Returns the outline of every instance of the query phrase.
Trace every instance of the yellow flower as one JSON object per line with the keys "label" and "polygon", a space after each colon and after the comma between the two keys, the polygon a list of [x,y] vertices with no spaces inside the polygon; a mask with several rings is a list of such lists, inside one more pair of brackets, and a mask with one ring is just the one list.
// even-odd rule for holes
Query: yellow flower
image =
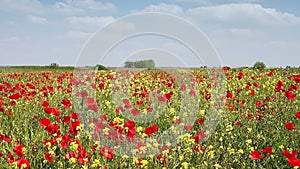
{"label": "yellow flower", "polygon": [[200,110],[199,113],[201,116],[205,116],[205,110]]}
{"label": "yellow flower", "polygon": [[170,108],[170,112],[171,114],[175,113],[175,109],[174,108]]}
{"label": "yellow flower", "polygon": [[238,152],[238,153],[243,154],[244,153],[243,149],[239,149]]}
{"label": "yellow flower", "polygon": [[27,168],[27,164],[23,163],[21,166],[21,169]]}
{"label": "yellow flower", "polygon": [[248,144],[252,144],[252,140],[251,139],[247,139],[246,142]]}
{"label": "yellow flower", "polygon": [[96,159],[96,161],[95,159],[92,165],[92,167],[96,167],[100,166],[100,161]]}
{"label": "yellow flower", "polygon": [[147,168],[148,162],[147,160],[143,160],[141,161],[142,165],[141,167],[143,168]]}
{"label": "yellow flower", "polygon": [[227,127],[226,125],[226,131],[228,131],[228,132],[233,130],[233,126],[232,125],[228,125]]}
{"label": "yellow flower", "polygon": [[282,145],[279,146],[280,149],[284,149],[284,146]]}
{"label": "yellow flower", "polygon": [[247,129],[250,133],[252,130],[252,128],[247,128]]}
{"label": "yellow flower", "polygon": [[185,162],[184,161],[181,165],[184,169],[188,169],[189,163]]}
{"label": "yellow flower", "polygon": [[179,159],[181,162],[184,158],[184,156],[183,155],[179,155]]}
{"label": "yellow flower", "polygon": [[77,142],[71,142],[70,144],[71,146],[72,151],[73,150],[77,150],[79,145],[77,144],[75,143]]}
{"label": "yellow flower", "polygon": [[215,164],[214,167],[217,169],[221,168],[223,167],[219,164]]}
{"label": "yellow flower", "polygon": [[71,163],[76,163],[77,159],[73,157],[72,157],[69,159],[69,163],[73,164]]}
{"label": "yellow flower", "polygon": [[210,151],[209,150],[208,155],[210,158],[214,158],[215,152],[214,151]]}

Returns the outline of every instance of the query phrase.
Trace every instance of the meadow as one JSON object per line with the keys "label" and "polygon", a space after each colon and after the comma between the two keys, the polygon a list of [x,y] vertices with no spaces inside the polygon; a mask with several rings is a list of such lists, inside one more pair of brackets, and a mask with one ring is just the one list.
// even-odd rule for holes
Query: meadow
{"label": "meadow", "polygon": [[[146,70],[135,73],[131,70],[123,70],[118,72],[113,70],[105,70],[80,74],[76,73],[76,79],[72,69],[30,69],[26,68],[0,68],[0,168],[7,169],[11,168],[34,169],[46,168],[59,169],[73,169],[160,168],[168,169],[175,168],[189,169],[210,168],[268,168],[300,168],[300,162],[300,112],[300,68],[272,68],[260,70],[249,68],[237,68],[223,67],[220,72],[224,81],[221,86],[215,85],[211,76],[206,69],[192,69],[186,79],[162,70]],[[167,130],[170,139],[163,139]],[[214,98],[214,91],[222,94]],[[118,77],[123,78],[119,82]]]}

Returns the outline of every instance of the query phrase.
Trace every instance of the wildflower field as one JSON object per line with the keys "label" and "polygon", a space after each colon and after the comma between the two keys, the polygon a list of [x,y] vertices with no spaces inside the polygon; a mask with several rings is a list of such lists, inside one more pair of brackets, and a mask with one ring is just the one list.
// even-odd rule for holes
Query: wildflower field
{"label": "wildflower field", "polygon": [[[213,94],[216,89],[215,83],[211,83],[210,76],[206,69],[192,69],[188,80],[181,79],[164,71],[154,70],[145,70],[135,74],[130,70],[119,71],[126,81],[127,87],[121,82],[117,82],[116,71],[112,70],[93,72],[95,78],[91,78],[86,74],[74,79],[74,72],[69,70],[33,71],[27,70],[17,71],[2,67],[0,77],[0,169],[21,168],[73,169],[162,168],[168,169],[175,168],[242,168],[300,168],[300,119],[300,69],[294,68],[279,68],[259,70],[247,68],[235,68],[223,67],[221,71],[224,75],[224,96],[214,98]],[[93,95],[79,86],[87,83]],[[161,139],[164,132],[169,131],[169,139]],[[211,107],[217,107],[222,104],[216,112],[211,112]],[[120,92],[116,94],[112,91],[125,91],[124,95]],[[123,146],[126,142],[127,148]]]}

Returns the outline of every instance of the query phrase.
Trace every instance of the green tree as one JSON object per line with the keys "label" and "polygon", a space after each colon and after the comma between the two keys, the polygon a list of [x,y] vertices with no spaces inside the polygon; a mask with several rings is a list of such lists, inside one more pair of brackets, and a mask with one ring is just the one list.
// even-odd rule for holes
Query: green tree
{"label": "green tree", "polygon": [[59,65],[56,63],[52,63],[48,66],[50,67],[48,68],[55,69],[59,68]]}
{"label": "green tree", "polygon": [[266,68],[266,65],[262,62],[256,62],[253,67],[255,69],[260,69],[261,70]]}
{"label": "green tree", "polygon": [[97,64],[96,66],[97,70],[107,70],[107,68],[103,65],[101,65]]}

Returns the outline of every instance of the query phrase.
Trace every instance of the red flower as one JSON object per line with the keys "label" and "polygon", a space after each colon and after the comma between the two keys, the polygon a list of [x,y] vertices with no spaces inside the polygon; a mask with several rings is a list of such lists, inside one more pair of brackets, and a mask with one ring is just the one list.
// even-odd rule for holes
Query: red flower
{"label": "red flower", "polygon": [[296,159],[296,157],[298,153],[298,151],[296,150],[290,153],[288,150],[285,150],[282,152],[283,156],[284,156],[289,159]]}
{"label": "red flower", "polygon": [[272,150],[272,147],[270,146],[267,147],[261,150],[263,153],[268,154],[274,154]]}
{"label": "red flower", "polygon": [[63,100],[62,101],[63,106],[64,104],[64,108],[68,108],[72,106],[71,102],[69,101],[71,100],[65,99]]}
{"label": "red flower", "polygon": [[49,120],[50,119],[44,118],[40,120],[40,126],[45,127],[46,127],[52,122]]}
{"label": "red flower", "polygon": [[17,160],[17,165],[19,168],[26,169],[30,168],[30,163],[25,159],[17,159],[16,162]]}
{"label": "red flower", "polygon": [[9,98],[12,99],[16,100],[22,97],[20,93],[15,93],[17,94],[10,95]]}
{"label": "red flower", "polygon": [[291,93],[293,92],[287,91],[286,91],[284,95],[286,97],[290,100],[294,100],[296,96],[296,94]]}
{"label": "red flower", "polygon": [[113,150],[114,151],[113,149],[108,147],[109,146],[105,146],[103,147],[102,147],[100,151],[103,156],[110,160],[114,158]]}
{"label": "red flower", "polygon": [[279,92],[284,91],[284,83],[280,80],[279,80],[276,85],[275,89],[274,90],[275,92]]}
{"label": "red flower", "polygon": [[133,116],[138,116],[140,114],[140,110],[139,110],[135,108],[131,109],[130,111]]}
{"label": "red flower", "polygon": [[74,119],[78,119],[79,118],[79,114],[74,112],[73,111],[70,115],[70,118]]}
{"label": "red flower", "polygon": [[296,117],[300,119],[300,112],[297,112],[295,115]]}
{"label": "red flower", "polygon": [[297,167],[295,166],[300,167],[300,159],[288,159],[288,163],[293,167]]}
{"label": "red flower", "polygon": [[251,156],[251,160],[256,160],[264,158],[263,157],[259,152],[258,150],[254,150],[253,152],[252,150]]}
{"label": "red flower", "polygon": [[294,130],[295,128],[294,129],[294,124],[289,122],[287,122],[286,121],[285,126],[288,130]]}
{"label": "red flower", "polygon": [[42,101],[41,104],[41,106],[46,107],[48,107],[50,105],[48,101]]}
{"label": "red flower", "polygon": [[10,163],[13,163],[15,160],[13,154],[9,154],[6,156],[6,160]]}
{"label": "red flower", "polygon": [[51,163],[54,162],[54,158],[52,156],[49,152],[46,152],[44,155],[45,159],[49,162]]}
{"label": "red flower", "polygon": [[50,124],[45,128],[47,129],[45,129],[47,133],[51,135],[57,133],[55,134],[59,133],[60,130],[59,125],[55,124]]}
{"label": "red flower", "polygon": [[146,134],[151,135],[156,132],[158,131],[158,126],[157,125],[153,125],[149,127],[144,130],[144,131]]}
{"label": "red flower", "polygon": [[76,120],[78,121],[72,122],[71,123],[69,127],[69,133],[73,135],[79,134],[81,130],[78,128],[80,125],[80,121]]}
{"label": "red flower", "polygon": [[244,77],[244,73],[240,72],[239,72],[237,76],[239,78],[237,79],[242,79]]}
{"label": "red flower", "polygon": [[184,125],[184,129],[188,131],[194,130],[193,129],[193,125]]}
{"label": "red flower", "polygon": [[128,127],[126,128],[131,129],[135,127],[135,122],[130,120],[126,122],[125,121],[124,127]]}
{"label": "red flower", "polygon": [[243,126],[242,123],[237,121],[236,123],[235,121],[235,125],[238,127],[242,127]]}
{"label": "red flower", "polygon": [[20,144],[20,145],[15,146],[13,150],[16,154],[18,156],[26,156],[23,150],[24,150],[24,146]]}

